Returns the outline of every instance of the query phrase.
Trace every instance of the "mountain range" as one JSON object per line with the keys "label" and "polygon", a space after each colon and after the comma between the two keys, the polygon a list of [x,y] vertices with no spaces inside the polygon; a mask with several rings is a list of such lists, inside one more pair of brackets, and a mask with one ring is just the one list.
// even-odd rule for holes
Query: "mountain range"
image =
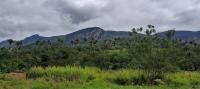
{"label": "mountain range", "polygon": [[[79,39],[89,39],[93,38],[97,40],[102,40],[116,38],[125,38],[129,37],[129,32],[127,31],[105,31],[104,29],[97,27],[93,27],[89,28],[86,28],[69,34],[57,36],[47,37],[40,36],[37,34],[33,35],[22,40],[20,41],[24,44],[22,45],[25,46],[33,44],[37,41],[46,41],[57,42],[59,38],[60,39],[63,39],[66,44],[69,44],[72,40]],[[187,41],[195,40],[200,42],[200,31],[176,31],[175,34],[174,39],[179,39]],[[8,47],[10,46],[7,39],[4,41],[0,42],[0,47]],[[165,33],[167,32],[161,32],[156,34],[162,38],[165,38]]]}

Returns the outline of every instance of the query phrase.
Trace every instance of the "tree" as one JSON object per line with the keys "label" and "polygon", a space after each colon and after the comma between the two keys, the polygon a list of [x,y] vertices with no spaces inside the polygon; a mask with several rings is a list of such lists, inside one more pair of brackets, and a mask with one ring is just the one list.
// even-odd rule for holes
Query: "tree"
{"label": "tree", "polygon": [[154,33],[156,33],[155,26],[151,25],[146,26],[148,27],[146,30],[146,35],[149,36],[153,34]]}
{"label": "tree", "polygon": [[165,35],[166,35],[168,41],[169,40],[173,40],[173,36],[175,35],[175,29],[174,29],[167,31]]}
{"label": "tree", "polygon": [[63,47],[65,46],[65,43],[63,39],[58,39],[58,41],[62,48]]}
{"label": "tree", "polygon": [[22,45],[23,45],[22,41],[19,41],[15,42],[15,44],[17,48],[17,61],[19,58],[19,51]]}
{"label": "tree", "polygon": [[41,41],[39,40],[38,39],[35,43],[36,48],[39,48],[41,45]]}
{"label": "tree", "polygon": [[[9,48],[11,49],[12,45],[14,42],[14,40],[10,39],[6,40],[8,41],[10,47]],[[12,51],[13,50],[11,50],[11,51]]]}
{"label": "tree", "polygon": [[168,44],[168,47],[172,47],[173,39],[173,38],[175,34],[175,30],[173,29],[168,31],[167,31],[165,35],[166,35],[168,43],[167,41]]}
{"label": "tree", "polygon": [[84,38],[83,41],[86,42],[89,40],[86,38]]}
{"label": "tree", "polygon": [[14,40],[10,39],[8,39],[8,42],[10,46],[14,43]]}

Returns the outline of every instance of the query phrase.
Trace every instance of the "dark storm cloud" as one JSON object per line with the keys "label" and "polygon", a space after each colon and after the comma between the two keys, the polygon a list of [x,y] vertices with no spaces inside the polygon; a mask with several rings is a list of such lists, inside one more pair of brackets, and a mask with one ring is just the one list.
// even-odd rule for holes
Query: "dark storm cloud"
{"label": "dark storm cloud", "polygon": [[70,19],[73,24],[78,24],[92,19],[97,18],[101,13],[99,12],[102,12],[102,8],[104,8],[106,7],[98,6],[95,4],[90,4],[89,5],[89,1],[93,1],[95,0],[87,0],[88,2],[88,3],[84,4],[81,7],[81,1],[79,0],[79,2],[76,2],[76,0],[74,4],[73,1],[67,0],[50,0],[45,3],[48,7],[55,9],[58,13],[59,13],[65,17],[68,17],[68,15]]}
{"label": "dark storm cloud", "polygon": [[182,30],[184,29],[189,30],[199,30],[200,17],[197,15],[200,15],[200,0],[0,0],[0,41],[8,38],[19,39],[32,35],[37,33],[44,36],[49,36],[62,34],[66,34],[82,28],[93,26],[99,26],[106,29],[113,30],[128,30],[135,26],[144,26],[148,24],[153,24],[159,27],[159,31],[163,31],[172,28],[176,28]]}

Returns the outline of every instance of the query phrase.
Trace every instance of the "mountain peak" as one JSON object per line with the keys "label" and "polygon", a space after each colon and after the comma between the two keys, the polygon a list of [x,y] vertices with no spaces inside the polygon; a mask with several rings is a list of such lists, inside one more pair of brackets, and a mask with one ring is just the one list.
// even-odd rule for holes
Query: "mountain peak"
{"label": "mountain peak", "polygon": [[40,40],[44,37],[37,35],[39,34],[35,34],[31,36],[26,38],[23,40],[22,41],[24,45],[28,45],[33,43],[37,41],[38,40]]}
{"label": "mountain peak", "polygon": [[72,33],[67,35],[66,38],[72,39],[76,39],[89,38],[94,38],[99,39],[104,32],[105,31],[101,28],[99,27],[88,27],[90,28],[86,28]]}
{"label": "mountain peak", "polygon": [[86,28],[79,31],[85,31],[89,32],[94,31],[104,31],[102,28],[98,27],[88,27],[90,28]]}
{"label": "mountain peak", "polygon": [[89,27],[84,29],[97,29],[104,30],[102,28],[98,27]]}
{"label": "mountain peak", "polygon": [[33,34],[35,35],[29,36],[32,37],[41,37],[37,34]]}
{"label": "mountain peak", "polygon": [[35,34],[31,36],[24,39],[38,39],[42,37],[37,34]]}

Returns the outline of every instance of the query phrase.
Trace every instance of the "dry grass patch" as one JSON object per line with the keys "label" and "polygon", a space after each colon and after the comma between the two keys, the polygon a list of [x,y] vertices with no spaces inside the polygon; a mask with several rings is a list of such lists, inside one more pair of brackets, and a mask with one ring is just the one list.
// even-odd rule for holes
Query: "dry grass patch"
{"label": "dry grass patch", "polygon": [[25,73],[18,73],[10,72],[12,73],[7,73],[4,75],[4,79],[7,80],[26,80],[27,78],[27,74]]}

